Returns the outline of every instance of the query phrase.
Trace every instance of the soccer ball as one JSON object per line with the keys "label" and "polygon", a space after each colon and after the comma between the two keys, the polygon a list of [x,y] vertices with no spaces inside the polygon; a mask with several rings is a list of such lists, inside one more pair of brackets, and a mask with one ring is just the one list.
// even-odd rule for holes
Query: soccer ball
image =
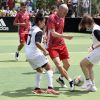
{"label": "soccer ball", "polygon": [[74,79],[74,85],[77,86],[82,86],[84,82],[84,78],[80,75],[75,78]]}

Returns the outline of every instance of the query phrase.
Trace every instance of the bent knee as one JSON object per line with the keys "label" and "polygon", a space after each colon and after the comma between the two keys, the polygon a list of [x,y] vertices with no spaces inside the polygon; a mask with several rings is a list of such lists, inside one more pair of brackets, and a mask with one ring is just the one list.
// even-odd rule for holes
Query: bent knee
{"label": "bent knee", "polygon": [[81,68],[83,66],[89,66],[90,64],[90,63],[87,59],[83,59],[80,63]]}

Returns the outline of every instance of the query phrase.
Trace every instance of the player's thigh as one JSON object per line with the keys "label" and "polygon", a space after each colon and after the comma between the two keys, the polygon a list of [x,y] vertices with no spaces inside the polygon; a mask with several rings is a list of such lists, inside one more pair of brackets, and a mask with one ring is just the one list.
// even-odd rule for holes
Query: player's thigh
{"label": "player's thigh", "polygon": [[86,58],[87,59],[93,64],[99,64],[100,62],[100,49],[96,49],[92,51]]}
{"label": "player's thigh", "polygon": [[62,67],[61,61],[59,57],[56,57],[52,59],[56,66],[57,67]]}
{"label": "player's thigh", "polygon": [[55,57],[59,57],[59,54],[57,50],[52,48],[48,48],[47,51],[48,49],[49,55],[51,58],[52,59],[57,58]]}
{"label": "player's thigh", "polygon": [[33,57],[30,59],[28,59],[29,62],[33,69],[37,69],[37,68],[41,67],[47,63],[48,63],[48,59],[43,55],[39,55],[35,57]]}
{"label": "player's thigh", "polygon": [[26,40],[25,39],[25,34],[20,33],[19,35],[20,43],[20,44],[24,44]]}
{"label": "player's thigh", "polygon": [[58,49],[60,59],[62,60],[67,59],[69,59],[69,55],[67,47],[65,45],[61,45],[63,46],[60,46],[59,51]]}

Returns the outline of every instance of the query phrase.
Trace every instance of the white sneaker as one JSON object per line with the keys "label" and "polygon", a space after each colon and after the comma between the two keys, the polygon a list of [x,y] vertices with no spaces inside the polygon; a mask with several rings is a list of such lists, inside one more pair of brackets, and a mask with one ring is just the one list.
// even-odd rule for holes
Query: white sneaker
{"label": "white sneaker", "polygon": [[81,88],[84,89],[87,87],[87,82],[85,81],[83,85],[82,84]]}
{"label": "white sneaker", "polygon": [[95,91],[95,87],[93,87],[93,84],[91,80],[86,80],[82,86],[81,87],[81,88],[86,90],[87,91]]}
{"label": "white sneaker", "polygon": [[92,81],[90,80],[86,80],[82,86],[80,87],[83,89],[87,89],[91,84],[92,86]]}
{"label": "white sneaker", "polygon": [[95,85],[91,85],[93,86],[89,89],[91,92],[96,92],[97,90],[96,86]]}
{"label": "white sneaker", "polygon": [[19,57],[19,52],[16,52],[15,55],[15,60],[18,61]]}

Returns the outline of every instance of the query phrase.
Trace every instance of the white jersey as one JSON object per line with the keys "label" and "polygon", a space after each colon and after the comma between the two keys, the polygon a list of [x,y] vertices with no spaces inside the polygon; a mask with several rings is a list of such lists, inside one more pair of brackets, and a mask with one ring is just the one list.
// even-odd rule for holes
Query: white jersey
{"label": "white jersey", "polygon": [[94,35],[94,31],[96,30],[100,30],[100,26],[96,24],[95,23],[93,29],[92,33],[92,37],[93,45],[97,43],[98,42],[99,42],[95,36]]}
{"label": "white jersey", "polygon": [[27,42],[25,46],[25,51],[26,57],[27,59],[31,59],[35,56],[37,56],[37,55],[42,53],[37,47],[35,42],[35,38],[36,34],[40,31],[43,31],[37,26],[33,26],[30,30],[28,37]]}
{"label": "white jersey", "polygon": [[[93,64],[100,64],[100,47],[95,48],[91,53],[90,51],[90,53],[86,58]],[[98,30],[99,31],[100,30],[100,26],[96,24],[94,24],[92,32],[92,37],[93,45],[94,45],[98,42],[100,42],[97,38],[100,38],[98,37],[95,36],[95,32],[93,32]],[[99,36],[100,36],[100,35],[99,34]]]}

